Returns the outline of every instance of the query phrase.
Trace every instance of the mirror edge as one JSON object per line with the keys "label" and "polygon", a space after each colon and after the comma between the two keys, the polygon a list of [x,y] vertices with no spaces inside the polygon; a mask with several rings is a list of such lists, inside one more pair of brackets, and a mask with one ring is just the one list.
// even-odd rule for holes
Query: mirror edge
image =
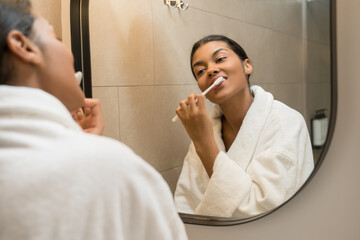
{"label": "mirror edge", "polygon": [[337,110],[337,58],[336,23],[336,0],[330,0],[330,42],[331,76],[331,110],[330,114],[327,138],[319,157],[318,162],[315,167],[313,171],[303,186],[290,198],[282,204],[274,209],[262,214],[247,218],[240,219],[234,218],[223,218],[207,216],[195,215],[191,214],[179,213],[184,223],[190,224],[212,226],[229,226],[242,224],[250,222],[261,218],[269,215],[279,209],[296,196],[306,187],[315,175],[319,169],[323,162],[330,146],[334,131],[336,122]]}
{"label": "mirror edge", "polygon": [[[327,138],[316,165],[313,171],[303,186],[290,198],[285,202],[276,208],[272,210],[262,214],[247,218],[237,219],[239,218],[224,218],[198,215],[179,213],[180,216],[184,223],[189,224],[212,226],[229,226],[247,223],[269,215],[279,209],[296,196],[307,186],[319,169],[322,164],[330,146],[335,127],[337,111],[337,69],[336,24],[336,0],[330,0],[330,41],[331,75],[331,110],[330,114]],[[89,4],[90,0],[71,0],[70,2],[71,44],[74,57],[74,66],[76,71],[82,71],[84,75],[84,79],[82,87],[86,97],[91,98],[92,94],[91,67],[89,19]]]}

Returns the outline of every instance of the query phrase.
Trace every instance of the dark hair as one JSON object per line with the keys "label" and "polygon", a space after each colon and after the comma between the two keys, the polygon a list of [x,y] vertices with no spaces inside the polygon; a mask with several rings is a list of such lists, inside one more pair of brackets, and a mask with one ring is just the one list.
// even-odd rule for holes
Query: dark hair
{"label": "dark hair", "polygon": [[12,67],[10,62],[4,55],[7,50],[7,42],[6,44],[8,34],[13,30],[17,30],[21,32],[26,36],[30,35],[34,20],[34,16],[31,12],[31,4],[29,0],[0,0],[0,84],[4,84],[11,79]]}
{"label": "dark hair", "polygon": [[[193,70],[192,65],[193,56],[199,47],[206,43],[214,41],[222,41],[226,43],[237,55],[240,59],[242,61],[249,59],[249,58],[244,50],[238,43],[231,39],[222,35],[210,35],[201,39],[194,44],[191,53],[190,60],[190,64],[192,73],[196,80],[196,76]],[[248,76],[248,84],[249,82],[250,73]]]}

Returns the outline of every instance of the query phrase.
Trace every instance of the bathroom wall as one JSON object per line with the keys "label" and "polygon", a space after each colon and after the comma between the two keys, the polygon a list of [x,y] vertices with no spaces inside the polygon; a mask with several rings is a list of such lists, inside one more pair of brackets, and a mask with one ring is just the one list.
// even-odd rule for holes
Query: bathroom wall
{"label": "bathroom wall", "polygon": [[50,0],[52,1],[46,0],[32,0],[31,3],[36,12],[45,17],[53,27],[57,36],[57,37],[61,38],[62,36],[61,11],[61,0]]}
{"label": "bathroom wall", "polygon": [[[309,129],[311,129],[311,119],[315,117],[315,110],[326,109],[325,113],[328,118],[330,115],[331,91],[330,78],[331,80],[330,69],[330,0],[312,0],[307,2],[306,0],[304,12],[304,40],[304,48],[305,72],[306,114],[304,115],[308,125]],[[323,148],[313,150],[315,163],[316,162]]]}
{"label": "bathroom wall", "polygon": [[126,144],[158,170],[169,184],[173,191],[190,141],[180,122],[172,123],[171,121],[179,102],[193,92],[199,93],[189,66],[189,57],[192,44],[203,36],[210,34],[224,34],[238,41],[246,50],[254,65],[254,73],[251,77],[251,83],[260,85],[274,94],[275,98],[285,102],[306,116],[306,70],[306,45],[307,39],[304,33],[305,23],[304,18],[305,0],[284,1],[276,0],[271,1],[235,0],[222,1],[188,0],[190,7],[186,12],[166,6],[162,0],[134,0],[130,1],[120,0],[104,0],[102,1],[90,1],[90,33],[93,83],[93,95],[102,101],[105,123],[105,135],[120,140]]}
{"label": "bathroom wall", "polygon": [[306,80],[306,97],[307,101],[306,104],[308,121],[315,115],[315,111],[321,109],[327,109],[325,114],[330,115],[330,98],[331,100],[330,92],[331,92],[329,79],[331,78],[330,73],[330,28],[329,24],[330,14],[330,5],[329,0],[315,0],[306,2],[306,12],[305,10],[306,18],[306,37],[307,39],[305,48]]}

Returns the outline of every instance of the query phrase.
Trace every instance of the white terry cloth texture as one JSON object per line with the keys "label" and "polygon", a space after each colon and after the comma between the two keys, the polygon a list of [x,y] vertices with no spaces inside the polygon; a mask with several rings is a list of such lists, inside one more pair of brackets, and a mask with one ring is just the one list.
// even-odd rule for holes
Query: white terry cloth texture
{"label": "white terry cloth texture", "polygon": [[135,239],[187,239],[184,226],[176,211],[169,188],[158,172],[145,162],[122,143],[108,138],[86,133],[82,131],[63,104],[55,97],[39,89],[20,87],[0,86],[0,239],[68,240]]}
{"label": "white terry cloth texture", "polygon": [[220,217],[238,217],[245,218],[266,212],[280,205],[290,198],[305,182],[314,168],[314,164],[311,144],[305,120],[301,114],[282,103],[274,99],[272,94],[265,91],[260,86],[252,86],[251,90],[254,95],[254,100],[247,113],[236,138],[227,153],[221,135],[221,119],[222,115],[220,107],[216,104],[211,113],[215,139],[220,150],[213,167],[213,173],[210,180],[200,159],[197,154],[193,143],[190,144],[189,150],[185,158],[182,170],[175,193],[175,204],[179,212]]}

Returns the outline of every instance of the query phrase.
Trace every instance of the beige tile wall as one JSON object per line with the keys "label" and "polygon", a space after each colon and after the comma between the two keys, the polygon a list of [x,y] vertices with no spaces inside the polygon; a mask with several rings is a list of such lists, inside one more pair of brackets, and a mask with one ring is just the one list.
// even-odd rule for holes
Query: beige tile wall
{"label": "beige tile wall", "polygon": [[49,23],[53,25],[57,37],[61,38],[62,36],[61,12],[61,0],[50,0],[52,1],[46,0],[31,0],[32,6],[36,13],[37,13],[41,15],[49,21]]}
{"label": "beige tile wall", "polygon": [[303,6],[304,0],[225,0],[221,1],[197,0],[189,0],[185,2],[189,2],[192,7],[210,12],[214,14],[231,18],[253,25],[259,26],[273,30],[297,36],[302,38],[302,12],[301,10]]}
{"label": "beige tile wall", "polygon": [[330,8],[328,0],[317,0],[316,1],[308,2],[306,7],[307,19],[307,53],[306,60],[307,58],[306,77],[306,89],[307,109],[306,113],[308,124],[310,125],[311,118],[313,118],[317,109],[327,109],[326,115],[330,116],[331,105],[330,104],[331,97],[330,70],[330,41],[329,20],[330,16],[329,11]]}
{"label": "beige tile wall", "polygon": [[[180,122],[172,123],[171,120],[179,101],[192,92],[199,92],[189,66],[189,57],[192,44],[203,36],[210,34],[223,34],[232,38],[241,44],[247,52],[253,63],[255,71],[251,78],[251,82],[262,86],[273,93],[275,97],[304,114],[307,107],[305,96],[310,84],[305,84],[307,52],[307,47],[314,49],[323,35],[314,30],[313,41],[308,44],[304,34],[303,12],[306,0],[241,0],[216,1],[212,0],[184,0],[191,5],[187,11],[181,11],[167,7],[162,0],[105,0],[101,1],[90,1],[90,31],[94,97],[100,98],[103,104],[105,123],[105,135],[122,141],[157,169],[169,183],[170,187],[173,191],[180,172],[182,163],[190,141]],[[318,50],[320,55],[323,50]]]}

